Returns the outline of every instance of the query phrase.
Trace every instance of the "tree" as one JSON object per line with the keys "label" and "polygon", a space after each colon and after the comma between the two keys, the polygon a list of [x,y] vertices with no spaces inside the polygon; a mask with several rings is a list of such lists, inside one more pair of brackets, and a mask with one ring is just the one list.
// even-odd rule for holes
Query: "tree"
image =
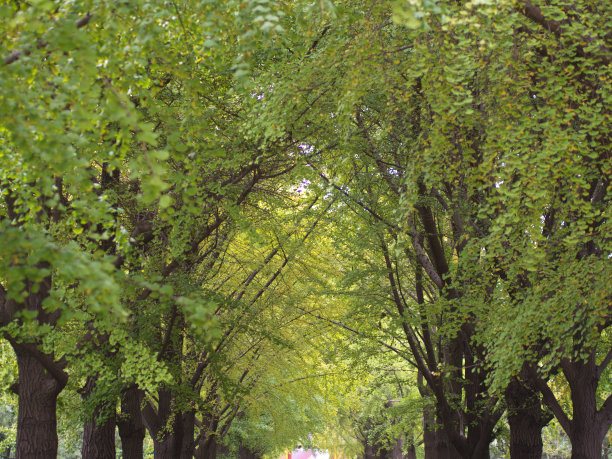
{"label": "tree", "polygon": [[[611,316],[609,211],[611,66],[610,7],[606,2],[461,1],[373,3],[356,0],[304,2],[230,0],[226,2],[6,3],[0,6],[1,87],[25,89],[1,94],[0,158],[0,327],[16,355],[18,404],[16,449],[18,458],[57,456],[57,399],[62,390],[83,398],[83,457],[114,457],[115,424],[119,429],[126,457],[141,457],[145,428],[154,441],[156,457],[213,457],[223,439],[234,439],[251,456],[286,446],[289,437],[310,424],[290,415],[291,427],[274,439],[261,426],[274,420],[271,405],[286,413],[292,405],[317,420],[340,420],[315,397],[301,384],[295,364],[322,366],[362,360],[366,369],[370,353],[416,369],[415,384],[423,400],[424,448],[431,457],[486,457],[506,410],[513,457],[541,457],[543,428],[553,414],[572,442],[572,457],[596,457],[612,422],[612,402],[608,388]],[[399,406],[371,404],[360,419],[384,450],[382,433],[400,426]],[[356,342],[336,360],[311,340],[320,331],[335,349],[340,335]],[[566,392],[572,409],[559,399]],[[386,385],[385,398],[396,400]]]}
{"label": "tree", "polygon": [[[429,357],[418,336],[407,337],[417,361],[436,396],[447,423],[446,432],[463,455],[488,454],[485,448],[501,411],[493,407],[502,389],[512,412],[522,415],[510,417],[513,450],[537,458],[541,453],[540,429],[548,420],[540,410],[538,390],[551,410],[564,419],[540,377],[526,377],[534,367],[532,358],[556,360],[545,347],[553,341],[559,357],[571,351],[579,358],[564,357],[565,375],[575,387],[575,421],[563,423],[574,438],[576,456],[592,454],[579,450],[599,445],[608,426],[608,402],[596,409],[596,384],[608,363],[607,351],[597,358],[596,348],[609,321],[609,292],[596,282],[607,277],[605,225],[606,191],[608,186],[606,105],[607,63],[609,59],[605,20],[607,7],[550,5],[541,9],[529,2],[477,6],[467,3],[396,5],[393,19],[411,29],[400,36],[388,20],[390,11],[346,2],[340,8],[322,15],[324,22],[312,48],[292,43],[290,49],[307,50],[296,68],[290,66],[274,92],[278,100],[295,100],[295,115],[285,116],[285,126],[295,132],[295,122],[303,117],[303,142],[317,152],[307,159],[331,189],[370,218],[372,227],[387,227],[377,232],[394,234],[393,246],[405,240],[419,268],[440,291],[437,301],[445,315],[448,359],[447,376],[466,378],[447,393],[434,379],[439,364]],[[453,418],[447,396],[460,390],[491,403],[489,419],[476,409]],[[394,279],[397,263],[390,254],[386,258],[391,292],[402,310],[401,279]],[[489,425],[463,439],[459,419],[475,415]],[[562,309],[555,326],[533,346],[533,334],[540,336],[539,327]],[[499,354],[522,364],[489,366],[498,344],[506,349]],[[538,281],[531,280],[519,266],[537,261]],[[518,347],[505,348],[515,330],[528,330]],[[586,280],[575,288],[558,290],[569,272],[572,278]],[[576,309],[576,298],[585,292],[594,293],[586,300],[592,309]],[[553,244],[543,219],[564,235]],[[515,401],[524,397],[534,400],[534,413]],[[581,425],[595,422],[599,426],[593,438]],[[502,303],[509,315],[500,318],[494,313]],[[382,212],[392,201],[397,208],[395,215]],[[498,40],[501,30],[514,31],[506,40]],[[594,383],[587,389],[579,379],[585,375]],[[545,278],[551,281],[549,290],[537,288]],[[537,315],[518,313],[528,304]],[[566,209],[563,218],[554,217],[556,207]],[[386,182],[393,199],[379,191]],[[540,315],[542,303],[551,305],[547,315]],[[492,318],[496,324],[483,325],[483,318]],[[560,345],[560,335],[572,340]],[[520,417],[532,423],[513,422]],[[521,447],[519,438],[530,438]],[[589,401],[579,399],[587,392]]]}

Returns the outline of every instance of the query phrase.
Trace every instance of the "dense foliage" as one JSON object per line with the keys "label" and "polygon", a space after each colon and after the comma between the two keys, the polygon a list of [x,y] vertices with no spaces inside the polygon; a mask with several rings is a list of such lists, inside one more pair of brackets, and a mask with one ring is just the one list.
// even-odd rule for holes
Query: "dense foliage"
{"label": "dense foliage", "polygon": [[156,458],[256,457],[277,455],[301,443],[348,456],[382,457],[487,458],[492,455],[533,458],[571,448],[571,458],[598,458],[610,440],[612,397],[610,378],[612,312],[610,198],[612,110],[612,3],[599,1],[425,0],[384,2],[359,0],[87,1],[6,0],[0,3],[0,358],[0,450],[10,457],[139,458],[152,450]]}

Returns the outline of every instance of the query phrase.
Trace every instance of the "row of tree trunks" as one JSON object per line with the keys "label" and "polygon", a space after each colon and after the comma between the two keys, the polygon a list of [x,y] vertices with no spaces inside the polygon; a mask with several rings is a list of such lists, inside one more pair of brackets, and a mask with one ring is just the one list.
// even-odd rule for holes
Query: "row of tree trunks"
{"label": "row of tree trunks", "polygon": [[[512,458],[538,459],[542,458],[542,428],[550,418],[543,417],[539,394],[532,386],[527,385],[514,378],[506,391],[506,400],[508,407],[508,419],[510,430],[510,450]],[[441,419],[436,419],[435,412],[425,409],[423,415],[425,458],[430,459],[453,459],[461,456],[455,448],[442,427],[443,423]],[[476,452],[480,457],[488,455],[488,441],[487,443],[487,451]]]}
{"label": "row of tree trunks", "polygon": [[[56,405],[57,397],[63,387],[44,367],[39,360],[17,343],[13,343],[19,370],[19,403],[17,450],[17,459],[52,458],[57,456],[57,432]],[[521,377],[512,380],[505,392],[511,436],[510,442],[511,458],[540,459],[542,454],[541,431],[547,420],[543,419],[539,393],[523,371]],[[606,422],[598,422],[594,394],[597,388],[588,369],[588,363],[573,364],[574,373],[570,375],[574,413],[571,435],[573,459],[601,458]],[[130,387],[125,391],[121,401],[122,413],[117,423],[122,443],[124,459],[141,459],[143,455],[144,426],[140,412],[143,392],[135,387]],[[115,457],[115,421],[111,418],[100,424],[96,421],[100,409],[96,409],[92,418],[86,421],[82,457],[105,459]],[[181,430],[185,439],[193,439],[195,414],[191,412],[180,416],[181,426],[177,425],[173,434],[155,443],[155,458],[193,458],[195,453],[193,441],[177,441]],[[459,456],[443,429],[439,429],[431,410],[424,410],[424,438],[425,454],[428,459],[451,459]],[[211,436],[198,447],[197,457],[203,459],[214,459],[217,447],[215,437]],[[84,388],[89,395],[95,386],[95,380],[91,377]],[[373,456],[375,451],[367,451]]]}
{"label": "row of tree trunks", "polygon": [[[57,397],[67,382],[62,365],[54,360],[53,356],[44,354],[38,350],[35,343],[21,343],[10,340],[16,354],[19,373],[18,393],[19,399],[18,429],[16,454],[18,458],[53,458],[57,456],[57,430],[56,409]],[[574,410],[572,420],[566,419],[562,423],[572,442],[572,458],[577,459],[600,457],[603,439],[610,425],[610,403],[605,404],[598,412],[596,404],[596,391],[601,371],[595,363],[594,351],[587,362],[565,360],[563,367],[565,376],[569,382]],[[522,372],[508,387],[505,394],[509,412],[512,457],[542,457],[541,429],[543,425],[539,396],[526,372]],[[190,458],[194,456],[210,459],[216,454],[216,440],[213,434],[195,451],[194,437],[195,413],[171,413],[171,394],[167,394],[167,401],[160,405],[159,417],[166,422],[173,414],[176,424],[170,433],[162,439],[158,436],[160,429],[149,429],[155,441],[156,458]],[[144,429],[140,407],[143,397],[143,392],[135,388],[128,388],[122,400],[122,417],[117,421],[126,459],[141,458]],[[85,424],[83,457],[108,458],[114,457],[115,423],[111,415],[107,421],[98,422],[99,407]],[[426,421],[425,445],[428,456],[433,458],[460,457],[446,433],[436,427],[446,421],[439,416],[435,426],[430,419]],[[42,309],[40,305],[46,291],[42,290],[28,299],[28,308]],[[544,391],[546,401],[554,412],[555,405],[546,386],[540,384],[537,390]],[[89,378],[84,394],[89,395],[95,387],[95,379]],[[476,457],[488,458],[488,448],[479,451],[472,447]],[[486,439],[489,431],[471,435],[468,428],[468,437]],[[52,321],[42,313],[41,320]],[[556,412],[557,417],[564,416]]]}
{"label": "row of tree trunks", "polygon": [[[65,383],[49,372],[49,364],[57,364],[52,358],[32,351],[33,345],[11,342],[16,354],[19,372],[18,394],[19,400],[17,458],[51,458],[57,455],[57,439],[56,400]],[[605,416],[605,405],[599,413],[595,401],[598,377],[594,354],[587,362],[565,360],[564,371],[570,385],[574,414],[569,427],[565,426],[572,443],[572,458],[577,459],[601,457],[602,443],[610,423],[609,418]],[[543,419],[539,392],[534,385],[532,376],[524,369],[519,376],[512,380],[505,392],[511,436],[510,446],[512,458],[540,458],[542,453],[541,429],[548,421]],[[214,458],[217,450],[215,435],[207,437],[195,452],[194,440],[195,412],[176,414],[177,421],[171,434],[155,443],[156,457],[163,458]],[[145,431],[140,410],[144,393],[135,387],[130,387],[124,392],[121,403],[122,415],[116,422],[122,441],[124,457],[128,459],[139,459],[143,457],[142,447]],[[98,423],[99,407],[94,412],[92,418],[86,421],[82,457],[97,458],[111,458],[115,456],[115,423],[112,416],[105,422]],[[434,422],[435,416],[427,412],[424,415],[424,442],[427,457],[431,459],[460,457],[443,429],[437,428],[444,423],[440,417]],[[95,389],[95,378],[89,378],[83,392],[87,396]],[[172,415],[169,411],[162,416],[167,419]],[[168,411],[171,404],[169,400],[165,405]]]}
{"label": "row of tree trunks", "polygon": [[[154,459],[192,459],[194,456],[195,445],[194,444],[194,431],[195,413],[191,412],[185,414],[180,412],[174,414],[174,418],[171,422],[171,431],[160,440],[154,439]],[[159,432],[157,437],[159,439]]]}

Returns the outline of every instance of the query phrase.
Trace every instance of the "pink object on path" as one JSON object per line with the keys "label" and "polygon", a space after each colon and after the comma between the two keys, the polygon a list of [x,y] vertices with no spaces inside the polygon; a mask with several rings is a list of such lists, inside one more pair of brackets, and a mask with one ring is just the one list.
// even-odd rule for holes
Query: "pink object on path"
{"label": "pink object on path", "polygon": [[308,459],[315,456],[314,455],[311,449],[307,450],[301,450],[303,451],[298,450],[294,450],[292,453],[292,459]]}

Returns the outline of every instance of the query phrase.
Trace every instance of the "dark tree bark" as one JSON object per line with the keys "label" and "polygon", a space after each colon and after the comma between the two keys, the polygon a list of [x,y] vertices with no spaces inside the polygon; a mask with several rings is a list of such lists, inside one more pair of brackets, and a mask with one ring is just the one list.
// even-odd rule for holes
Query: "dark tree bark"
{"label": "dark tree bark", "polygon": [[[485,361],[482,347],[474,346],[471,339],[475,332],[475,325],[469,321],[462,323],[458,332],[443,343],[434,343],[426,312],[421,311],[420,332],[403,320],[402,327],[420,376],[425,383],[429,394],[435,398],[438,422],[444,427],[446,442],[439,442],[436,448],[442,457],[449,453],[453,458],[474,459],[489,459],[489,443],[495,426],[502,414],[496,398],[488,393],[486,382],[486,371],[479,362]],[[432,209],[426,206],[416,206],[426,233],[419,234],[420,229],[412,216],[410,223],[415,233],[412,239],[415,256],[418,265],[415,271],[415,285],[417,304],[424,305],[424,271],[439,290],[441,297],[445,297],[451,304],[461,296],[451,284],[448,275],[449,269],[441,239]],[[381,247],[387,269],[390,291],[400,318],[405,318],[409,307],[405,300],[406,295],[401,292],[401,282],[396,277],[396,271],[386,243],[381,238]],[[424,197],[428,195],[422,183],[418,187]],[[465,407],[457,402],[465,399]],[[448,453],[442,450],[447,444]],[[443,368],[447,375],[440,375]]]}
{"label": "dark tree bark", "polygon": [[[414,444],[410,444],[405,455],[403,457],[405,459],[417,459],[416,449]],[[398,459],[402,458],[402,456],[401,455],[396,458],[394,455],[394,459]]]}
{"label": "dark tree bark", "polygon": [[243,445],[242,444],[239,448],[238,454],[239,459],[261,459],[262,455],[259,452],[247,447]]}
{"label": "dark tree bark", "polygon": [[526,368],[518,376],[512,379],[505,391],[505,395],[510,431],[510,453],[512,458],[523,459],[541,459],[543,447],[541,430],[549,421],[544,419],[539,392],[528,376]]}
{"label": "dark tree bark", "polygon": [[[425,452],[426,459],[451,459],[461,457],[449,440],[439,415],[435,406],[425,406],[423,409],[423,440]],[[431,389],[424,384],[422,374],[419,372],[417,380],[419,391],[422,397],[431,397],[432,393]]]}
{"label": "dark tree bark", "polygon": [[[116,455],[115,440],[115,399],[110,401],[106,400],[99,403],[95,408],[91,417],[85,420],[84,427],[83,442],[81,452],[83,458],[94,459],[115,459]],[[89,398],[95,391],[97,378],[92,376],[88,378],[86,383],[81,392],[84,399]]]}
{"label": "dark tree bark", "polygon": [[[154,444],[154,459],[180,459],[183,434],[182,425],[182,417],[180,413],[175,413],[174,418],[172,411],[172,391],[168,390],[160,390],[159,394],[158,419],[157,428],[151,430]],[[173,416],[169,431],[165,432],[163,428]]]}
{"label": "dark tree bark", "polygon": [[445,430],[435,422],[435,413],[431,410],[425,409],[423,415],[423,422],[424,430],[423,437],[425,453],[425,457],[428,459],[452,459],[458,457],[460,457],[448,439]]}
{"label": "dark tree bark", "polygon": [[[21,341],[5,334],[15,353],[18,367],[18,381],[15,391],[18,395],[18,409],[16,451],[16,459],[56,459],[58,446],[56,408],[57,397],[68,381],[68,375],[64,372],[65,364],[64,359],[56,360],[53,354],[47,354],[39,350],[40,341]],[[48,276],[36,284],[28,280],[25,287],[28,293],[22,304],[8,298],[8,292],[0,284],[0,326],[4,326],[15,320],[17,312],[27,310],[36,313],[36,321],[40,324],[55,325],[59,316],[59,309],[49,314],[42,306],[43,301],[48,297],[51,286],[51,277]],[[42,262],[37,267],[41,269],[49,269],[49,264]]]}
{"label": "dark tree bark", "polygon": [[597,387],[602,374],[612,357],[612,349],[600,365],[596,365],[596,350],[592,350],[586,360],[573,360],[566,358],[561,360],[561,367],[570,387],[573,412],[571,418],[566,414],[554,394],[543,379],[538,375],[535,368],[530,369],[530,375],[542,394],[544,402],[555,416],[570,439],[572,446],[572,459],[601,459],[603,441],[612,423],[612,394],[608,397],[601,407],[597,410]]}
{"label": "dark tree bark", "polygon": [[603,416],[606,406],[602,407],[602,411],[598,412],[596,391],[599,379],[597,368],[595,364],[595,353],[594,351],[586,362],[581,361],[571,362],[567,358],[562,365],[570,387],[573,411],[570,427],[569,435],[572,446],[572,459],[600,459],[602,455],[602,448],[603,440],[610,426],[609,414],[607,419]]}
{"label": "dark tree bark", "polygon": [[217,446],[216,435],[213,434],[205,439],[203,435],[200,438],[199,444],[195,454],[195,459],[216,459],[217,455]]}
{"label": "dark tree bark", "polygon": [[602,459],[602,447],[603,439],[598,434],[594,428],[593,430],[584,432],[580,435],[575,437],[575,440],[571,440],[572,446],[572,450],[571,459]]}
{"label": "dark tree bark", "polygon": [[364,459],[381,459],[375,446],[368,443],[367,442],[364,446]]}
{"label": "dark tree bark", "polygon": [[115,440],[115,421],[114,416],[103,420],[100,424],[96,421],[96,417],[98,410],[96,410],[93,417],[85,422],[82,449],[82,458],[95,459],[115,459],[116,455]]}
{"label": "dark tree bark", "polygon": [[154,459],[180,459],[180,451],[177,447],[177,442],[176,438],[172,435],[168,435],[163,441],[154,441]]}
{"label": "dark tree bark", "polygon": [[193,459],[195,452],[195,441],[194,437],[195,431],[195,411],[191,411],[182,414],[183,431],[183,435],[181,447],[180,458],[183,459]]}
{"label": "dark tree bark", "polygon": [[[148,428],[154,443],[154,459],[191,459],[195,453],[194,430],[195,432],[195,412],[191,411],[184,413],[180,411],[174,411],[173,405],[174,395],[171,390],[166,389],[158,391],[159,397],[159,403],[157,413],[149,406],[145,409],[144,413]],[[170,422],[169,428],[166,432],[165,426]]]}
{"label": "dark tree bark", "polygon": [[[27,345],[11,342],[16,354],[19,374],[18,379],[18,410],[16,452],[16,459],[55,459],[57,455],[58,442],[57,431],[56,404],[58,395],[65,385],[65,381],[59,382],[45,367],[37,357],[32,354]],[[49,358],[51,364],[55,363]]]}
{"label": "dark tree bark", "polygon": [[143,443],[145,436],[145,428],[142,417],[141,410],[141,404],[143,397],[143,391],[134,386],[129,386],[123,393],[121,399],[121,415],[117,421],[117,424],[121,440],[123,456],[124,459],[143,459]]}

